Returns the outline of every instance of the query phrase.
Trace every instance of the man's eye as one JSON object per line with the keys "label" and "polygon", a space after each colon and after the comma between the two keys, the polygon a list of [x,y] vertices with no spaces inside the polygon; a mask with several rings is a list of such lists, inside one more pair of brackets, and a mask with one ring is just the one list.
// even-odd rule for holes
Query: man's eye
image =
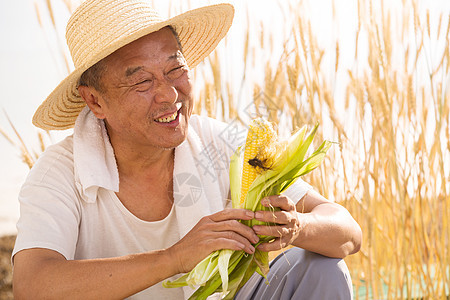
{"label": "man's eye", "polygon": [[148,84],[152,82],[152,80],[148,79],[146,80],[144,80],[138,83],[137,84],[137,85]]}
{"label": "man's eye", "polygon": [[185,66],[179,66],[169,71],[168,76],[171,79],[176,79],[182,76],[186,70]]}
{"label": "man's eye", "polygon": [[153,80],[149,79],[138,82],[138,83],[135,84],[135,86],[137,89],[137,91],[145,91],[149,89],[151,87]]}

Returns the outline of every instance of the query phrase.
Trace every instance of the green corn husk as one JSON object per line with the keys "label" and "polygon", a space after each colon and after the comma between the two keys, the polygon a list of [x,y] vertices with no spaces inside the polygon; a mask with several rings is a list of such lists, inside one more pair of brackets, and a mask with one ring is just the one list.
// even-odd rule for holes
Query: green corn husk
{"label": "green corn husk", "polygon": [[[308,150],[313,140],[318,127],[318,123],[306,137],[306,126],[303,127],[290,138],[285,149],[275,162],[273,167],[259,174],[249,188],[245,201],[242,205],[239,198],[241,191],[243,156],[243,146],[239,147],[232,156],[230,163],[230,185],[232,205],[235,208],[244,208],[254,211],[271,209],[261,205],[260,200],[267,196],[280,194],[301,176],[305,175],[320,165],[333,142],[324,141],[309,157],[305,158]],[[260,236],[260,240],[255,246],[255,253],[250,255],[242,251],[234,251],[226,249],[213,252],[196,266],[193,270],[174,281],[165,281],[162,286],[169,288],[187,286],[200,286],[189,299],[205,299],[210,295],[217,292],[222,292],[225,299],[232,299],[240,288],[246,283],[255,272],[265,277],[269,270],[269,262],[268,253],[256,249],[259,244],[272,241],[274,237]],[[256,220],[240,221],[250,227],[261,224],[270,225]]]}

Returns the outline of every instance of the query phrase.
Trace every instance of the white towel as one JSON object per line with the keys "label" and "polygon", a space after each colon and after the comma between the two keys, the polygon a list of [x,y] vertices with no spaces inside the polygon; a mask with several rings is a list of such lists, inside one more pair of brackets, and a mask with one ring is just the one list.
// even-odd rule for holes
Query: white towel
{"label": "white towel", "polygon": [[91,203],[96,201],[98,188],[100,187],[117,192],[119,191],[119,176],[113,148],[111,146],[104,122],[96,117],[86,105],[76,120],[74,131],[74,149],[73,153],[75,162],[74,169],[76,184],[84,200]]}

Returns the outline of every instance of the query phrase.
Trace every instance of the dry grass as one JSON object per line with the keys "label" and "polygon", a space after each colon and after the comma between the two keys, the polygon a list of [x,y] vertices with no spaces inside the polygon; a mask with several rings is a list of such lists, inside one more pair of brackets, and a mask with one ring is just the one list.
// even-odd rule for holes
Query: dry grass
{"label": "dry grass", "polygon": [[[333,149],[319,171],[314,172],[306,179],[323,194],[347,207],[363,228],[364,242],[361,252],[346,259],[353,276],[357,299],[442,299],[449,295],[450,281],[450,177],[450,94],[448,84],[450,76],[450,19],[448,14],[431,15],[429,11],[420,10],[416,0],[403,0],[398,10],[388,9],[383,2],[371,0],[357,1],[357,29],[355,33],[347,33],[355,42],[353,64],[343,64],[345,45],[337,39],[333,47],[322,47],[316,39],[316,29],[309,20],[306,8],[296,3],[280,2],[280,10],[292,12],[285,21],[285,40],[281,52],[276,51],[271,32],[248,16],[247,29],[243,34],[242,66],[233,66],[226,58],[233,44],[226,43],[195,71],[197,96],[196,111],[227,121],[235,119],[246,121],[250,117],[242,110],[252,103],[254,111],[279,124],[280,130],[292,130],[304,124],[313,124],[318,121],[322,124],[318,139],[325,138],[340,142]],[[333,2],[333,22],[337,22],[338,17]],[[238,81],[232,79],[242,74],[242,80]],[[19,145],[23,152],[27,148]]]}
{"label": "dry grass", "polygon": [[11,255],[13,248],[15,240],[15,236],[1,236],[0,239],[0,300],[6,300],[13,299],[12,288],[12,268],[10,263]]}
{"label": "dry grass", "polygon": [[[242,85],[253,86],[253,102],[257,111],[263,106],[267,112],[264,116],[277,123],[284,119],[291,130],[305,123],[313,124],[318,120],[322,125],[322,135],[339,143],[319,172],[313,172],[307,179],[324,194],[346,206],[362,226],[364,233],[364,244],[360,253],[347,258],[353,277],[357,298],[394,299],[409,299],[413,298],[440,299],[450,294],[450,249],[449,245],[450,227],[450,135],[449,48],[450,17],[442,13],[431,18],[429,11],[419,11],[417,1],[403,1],[401,10],[384,8],[382,2],[366,0],[358,2],[358,29],[354,37],[356,43],[354,65],[342,66],[339,60],[341,47],[337,39],[334,48],[320,48],[305,9],[293,5],[292,10],[298,12],[292,26],[285,29],[292,30],[281,55],[271,60],[254,59],[257,63],[250,64],[244,59],[246,68],[257,68],[266,75],[261,80],[244,76]],[[244,34],[244,58],[248,60],[248,53],[259,54],[257,48],[265,45],[268,39],[265,33]],[[228,101],[229,107],[244,102],[241,95],[228,93],[226,97],[213,99],[217,101]],[[342,95],[335,92],[338,84],[346,84]],[[218,64],[217,59],[209,61],[209,67],[216,68]],[[221,114],[219,118],[229,120],[236,116]],[[259,35],[260,45],[250,42]],[[262,92],[266,97],[255,97]]]}
{"label": "dry grass", "polygon": [[10,126],[12,131],[14,132],[15,138],[11,137],[5,130],[0,127],[0,136],[3,136],[10,144],[18,149],[21,156],[23,162],[31,169],[39,155],[45,150],[46,146],[43,136],[42,132],[37,133],[39,141],[40,148],[39,152],[29,150],[25,142],[22,138],[19,132],[18,132],[6,113],[5,111],[4,114]]}

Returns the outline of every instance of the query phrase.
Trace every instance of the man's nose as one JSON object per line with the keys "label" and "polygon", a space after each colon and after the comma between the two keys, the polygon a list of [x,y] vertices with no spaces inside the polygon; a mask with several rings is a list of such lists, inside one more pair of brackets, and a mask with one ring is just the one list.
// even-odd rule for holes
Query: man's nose
{"label": "man's nose", "polygon": [[155,91],[155,101],[161,103],[167,102],[168,103],[174,103],[177,101],[178,97],[178,93],[175,87],[172,83],[167,80],[159,80],[157,83],[157,87]]}

